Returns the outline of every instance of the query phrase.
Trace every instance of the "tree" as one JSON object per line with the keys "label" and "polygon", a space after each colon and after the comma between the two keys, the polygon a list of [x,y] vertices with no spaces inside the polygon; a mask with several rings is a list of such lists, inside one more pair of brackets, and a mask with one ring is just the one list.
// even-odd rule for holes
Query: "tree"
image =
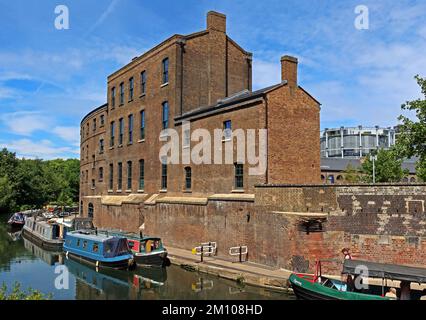
{"label": "tree", "polygon": [[401,106],[402,110],[410,111],[415,113],[417,119],[413,120],[403,115],[398,118],[402,123],[399,128],[399,133],[395,149],[399,157],[405,157],[407,158],[416,157],[420,158],[416,166],[417,172],[417,176],[424,181],[426,181],[426,80],[417,75],[415,78],[419,86],[420,86],[423,97],[412,101],[408,101]]}
{"label": "tree", "polygon": [[[390,150],[380,149],[377,153],[377,159],[375,162],[375,181],[379,183],[396,182],[400,182],[405,177],[409,174],[408,170],[403,170],[402,165],[403,159],[399,157],[395,150]],[[370,157],[365,157],[361,166],[361,171],[363,174],[362,181],[369,183],[373,183],[373,163],[370,159]]]}
{"label": "tree", "polygon": [[344,177],[346,182],[349,183],[357,183],[361,181],[362,179],[361,175],[359,170],[354,167],[350,164],[348,164],[348,165],[344,171],[343,172]]}

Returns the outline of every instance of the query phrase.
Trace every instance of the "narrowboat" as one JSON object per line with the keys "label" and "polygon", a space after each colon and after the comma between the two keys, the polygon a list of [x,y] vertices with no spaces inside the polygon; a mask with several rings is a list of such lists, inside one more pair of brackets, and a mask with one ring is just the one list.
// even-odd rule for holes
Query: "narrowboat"
{"label": "narrowboat", "polygon": [[73,231],[66,234],[64,246],[63,248],[67,258],[71,258],[80,262],[94,266],[97,268],[124,269],[128,269],[134,266],[134,260],[125,237],[112,236],[93,232],[79,230],[81,231]]}
{"label": "narrowboat", "polygon": [[[301,300],[392,300],[401,298],[401,288],[396,289],[387,285],[388,280],[397,281],[408,284],[409,295],[411,300],[420,300],[423,291],[410,289],[410,283],[417,283],[421,284],[426,283],[426,269],[395,265],[353,260],[348,259],[344,262],[342,274],[353,280],[351,281],[343,281],[323,276],[321,270],[321,261],[316,262],[315,274],[306,274],[294,273],[290,276],[289,281],[294,292],[297,298]],[[368,278],[382,280],[382,285],[362,285],[358,289],[356,284],[362,283],[362,278],[365,274],[365,270],[368,270]],[[395,296],[388,295],[392,288]]]}
{"label": "narrowboat", "polygon": [[25,221],[22,234],[26,239],[31,241],[37,244],[38,246],[48,250],[60,250],[63,245],[65,230],[65,225],[54,222],[38,217],[28,217]]}
{"label": "narrowboat", "polygon": [[25,224],[25,216],[23,213],[19,212],[18,212],[14,214],[13,214],[11,218],[8,220],[8,224],[14,229],[22,229]]}
{"label": "narrowboat", "polygon": [[167,257],[168,253],[166,248],[163,245],[161,238],[157,237],[153,237],[137,235],[132,233],[126,233],[118,231],[109,230],[101,230],[100,232],[105,234],[109,234],[113,235],[126,237],[128,242],[129,247],[134,255],[134,259],[137,265],[141,267],[165,267],[170,266],[170,261]]}
{"label": "narrowboat", "polygon": [[24,240],[23,238],[25,250],[26,248],[30,253],[46,263],[47,264],[51,266],[53,266],[58,263],[61,263],[63,254],[62,250],[48,251],[38,246],[34,243],[24,238]]}

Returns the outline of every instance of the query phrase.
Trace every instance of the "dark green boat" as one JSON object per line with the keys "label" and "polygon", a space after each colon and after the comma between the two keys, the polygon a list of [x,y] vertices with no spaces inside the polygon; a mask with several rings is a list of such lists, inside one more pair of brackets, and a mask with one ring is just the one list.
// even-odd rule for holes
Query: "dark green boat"
{"label": "dark green boat", "polygon": [[[401,293],[401,289],[396,289],[397,294],[395,298],[386,297],[385,295],[391,287],[387,286],[387,280],[403,281],[421,284],[426,282],[426,269],[394,265],[352,260],[345,260],[342,273],[349,276],[360,277],[365,276],[365,270],[368,270],[368,278],[382,279],[382,285],[369,285],[362,289],[357,290],[347,283],[342,281],[325,277],[321,273],[321,261],[317,261],[315,274],[303,274],[295,273],[290,276],[289,280],[297,298],[303,300],[391,300],[398,299]],[[410,300],[419,300],[422,295],[422,291],[414,290],[410,289]]]}

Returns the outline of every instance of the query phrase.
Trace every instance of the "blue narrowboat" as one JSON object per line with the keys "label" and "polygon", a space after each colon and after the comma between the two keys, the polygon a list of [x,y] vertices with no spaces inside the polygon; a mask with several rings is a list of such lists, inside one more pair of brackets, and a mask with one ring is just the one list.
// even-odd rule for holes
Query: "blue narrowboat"
{"label": "blue narrowboat", "polygon": [[105,234],[99,234],[81,230],[67,233],[65,239],[63,249],[66,254],[66,258],[70,258],[96,267],[97,268],[126,269],[134,267],[135,263],[127,242],[125,237],[110,236]]}

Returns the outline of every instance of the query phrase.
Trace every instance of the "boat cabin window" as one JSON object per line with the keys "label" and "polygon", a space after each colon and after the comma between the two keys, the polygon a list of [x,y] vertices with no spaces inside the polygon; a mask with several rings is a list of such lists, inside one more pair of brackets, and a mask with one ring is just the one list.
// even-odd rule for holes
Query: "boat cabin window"
{"label": "boat cabin window", "polygon": [[129,240],[128,243],[130,249],[133,249],[135,246],[135,241],[131,240]]}
{"label": "boat cabin window", "polygon": [[99,244],[98,243],[94,243],[93,246],[93,251],[94,253],[98,253],[99,251]]}
{"label": "boat cabin window", "polygon": [[84,241],[83,244],[83,249],[87,249],[87,241]]}
{"label": "boat cabin window", "polygon": [[77,247],[81,247],[80,246],[81,242],[80,244],[80,239],[78,239],[77,242]]}
{"label": "boat cabin window", "polygon": [[146,240],[141,242],[141,246],[144,251],[148,253],[158,249],[162,247],[161,240],[159,239],[149,239],[151,240]]}

